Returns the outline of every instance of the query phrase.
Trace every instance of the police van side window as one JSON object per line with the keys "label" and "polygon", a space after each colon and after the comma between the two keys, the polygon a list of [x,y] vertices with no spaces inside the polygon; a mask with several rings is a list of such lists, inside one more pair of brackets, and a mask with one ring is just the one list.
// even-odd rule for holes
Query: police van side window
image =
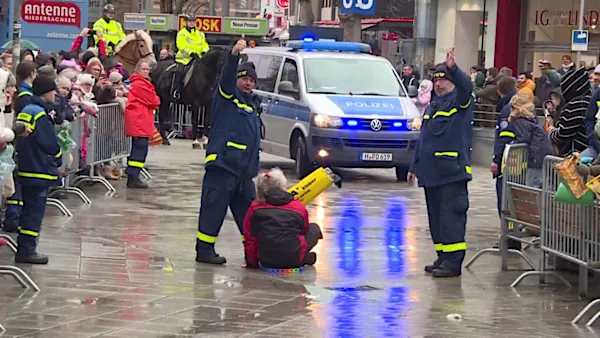
{"label": "police van side window", "polygon": [[283,67],[282,76],[280,82],[280,88],[279,93],[283,95],[289,96],[293,96],[290,90],[281,90],[281,83],[285,81],[290,83],[284,84],[284,88],[286,85],[289,87],[290,84],[294,92],[298,92],[299,88],[299,77],[297,65],[295,60],[287,58],[289,59],[286,59]]}
{"label": "police van side window", "polygon": [[262,55],[259,64],[255,64],[256,68],[257,76],[256,89],[273,93],[274,92],[278,74],[283,58],[281,57],[266,55]]}

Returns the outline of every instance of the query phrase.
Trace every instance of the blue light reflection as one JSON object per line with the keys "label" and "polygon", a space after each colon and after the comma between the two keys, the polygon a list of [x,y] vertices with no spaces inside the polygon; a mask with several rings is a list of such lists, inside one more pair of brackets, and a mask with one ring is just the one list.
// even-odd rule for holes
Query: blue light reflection
{"label": "blue light reflection", "polygon": [[348,198],[344,200],[345,204],[342,210],[342,214],[339,219],[337,228],[338,244],[340,256],[339,267],[343,274],[349,277],[359,276],[361,272],[360,243],[360,235],[363,218],[361,210],[361,204],[360,200],[353,198]]}
{"label": "blue light reflection", "polygon": [[393,198],[388,201],[386,208],[386,251],[388,262],[387,266],[388,276],[398,276],[404,273],[406,267],[405,232],[406,208],[403,200],[399,198]]}

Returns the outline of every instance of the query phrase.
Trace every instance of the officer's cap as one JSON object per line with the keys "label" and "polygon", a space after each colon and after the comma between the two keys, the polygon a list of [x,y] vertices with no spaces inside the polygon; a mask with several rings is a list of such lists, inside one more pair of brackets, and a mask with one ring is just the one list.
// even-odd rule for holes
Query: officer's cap
{"label": "officer's cap", "polygon": [[104,10],[105,12],[114,13],[116,12],[115,6],[112,4],[108,4],[104,6]]}
{"label": "officer's cap", "polygon": [[445,63],[441,63],[437,65],[436,65],[434,69],[432,77],[432,81],[435,82],[436,79],[440,79],[443,78],[451,82],[454,82],[450,71]]}

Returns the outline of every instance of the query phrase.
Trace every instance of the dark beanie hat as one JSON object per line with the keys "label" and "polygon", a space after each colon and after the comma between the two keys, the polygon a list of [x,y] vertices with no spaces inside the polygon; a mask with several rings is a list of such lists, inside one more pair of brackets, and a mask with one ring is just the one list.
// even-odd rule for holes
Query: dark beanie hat
{"label": "dark beanie hat", "polygon": [[82,55],[81,60],[82,62],[87,65],[88,61],[92,58],[96,56],[95,55],[92,51],[87,51]]}
{"label": "dark beanie hat", "polygon": [[37,76],[33,83],[33,94],[37,96],[40,96],[46,93],[53,91],[55,91],[57,88],[55,81],[51,78],[46,76]]}
{"label": "dark beanie hat", "polygon": [[437,79],[442,78],[446,79],[451,82],[454,82],[450,71],[445,63],[440,63],[435,66],[432,76],[432,81],[434,81]]}
{"label": "dark beanie hat", "polygon": [[257,80],[257,76],[254,64],[253,62],[244,62],[238,66],[237,73],[237,78],[243,77],[244,76],[248,76],[252,78],[256,81]]}

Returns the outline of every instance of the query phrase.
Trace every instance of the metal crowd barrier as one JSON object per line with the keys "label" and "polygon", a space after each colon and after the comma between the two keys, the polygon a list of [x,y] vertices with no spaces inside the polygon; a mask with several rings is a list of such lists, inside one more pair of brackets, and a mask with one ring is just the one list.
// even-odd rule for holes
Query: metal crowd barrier
{"label": "metal crowd barrier", "polygon": [[[29,277],[27,273],[18,267],[9,265],[0,265],[0,275],[8,275],[12,276],[20,283],[22,287],[27,288],[33,288],[36,292],[41,290],[37,284]],[[0,238],[7,240],[7,245],[15,254],[17,251],[17,244],[14,239],[7,234],[0,233]],[[3,184],[0,180],[0,196],[4,200],[3,189]],[[0,326],[0,335],[4,332],[4,328]]]}
{"label": "metal crowd barrier", "polygon": [[[579,265],[579,295],[586,295],[588,291],[588,275],[590,271],[600,272],[600,204],[597,200],[593,205],[580,205],[561,202],[555,200],[555,192],[561,181],[553,166],[564,159],[547,155],[543,166],[542,211],[542,220],[540,230],[540,247],[542,252],[539,264],[541,268],[537,271],[529,271],[522,274],[510,285],[515,287],[528,276],[539,276],[539,282],[544,284],[546,275],[555,275],[568,286],[571,286],[565,279],[554,271],[547,269],[547,254],[558,257]],[[572,320],[574,325],[596,305],[600,303],[600,298],[591,302]],[[585,324],[591,326],[600,316],[600,310]]]}
{"label": "metal crowd barrier", "polygon": [[131,138],[127,137],[125,133],[125,124],[123,111],[118,103],[111,103],[109,104],[99,105],[98,116],[96,117],[89,115],[86,116],[87,126],[90,131],[89,137],[82,141],[86,143],[87,151],[86,164],[90,166],[89,176],[78,176],[71,185],[76,186],[84,182],[92,182],[101,184],[111,193],[117,192],[114,186],[107,181],[104,177],[96,175],[94,166],[108,162],[116,162],[124,159],[129,156],[131,149]]}
{"label": "metal crowd barrier", "polygon": [[[474,126],[481,128],[495,128],[496,126],[498,117],[500,113],[496,111],[496,105],[492,104],[477,103],[474,108]],[[540,108],[536,108],[536,116],[544,116],[544,110]]]}
{"label": "metal crowd barrier", "polygon": [[84,124],[84,119],[78,119],[70,123],[70,127],[73,140],[76,144],[75,148],[70,151],[62,153],[62,165],[59,170],[61,177],[62,185],[51,190],[48,195],[47,204],[57,207],[65,216],[71,217],[73,216],[71,212],[60,199],[52,197],[62,193],[69,193],[77,195],[85,204],[91,205],[92,203],[86,194],[79,188],[71,184],[71,178],[79,169],[80,160],[81,142],[83,134]]}
{"label": "metal crowd barrier", "polygon": [[521,228],[540,229],[540,213],[539,198],[541,189],[526,186],[527,165],[528,153],[526,144],[509,144],[505,149],[504,155],[505,161],[502,173],[503,180],[502,184],[501,219],[501,226],[498,247],[488,248],[479,251],[463,266],[468,269],[478,258],[487,253],[500,254],[502,270],[508,270],[508,257],[510,253],[520,256],[531,268],[535,270],[534,264],[520,250],[508,249],[508,239],[524,243],[524,250],[539,243],[539,237],[528,240],[522,236]]}
{"label": "metal crowd barrier", "polygon": [[[170,139],[177,137],[186,137],[186,131],[192,129],[192,114],[191,105],[177,104],[171,104],[169,107],[171,114],[170,114],[172,121],[170,121],[171,130],[167,137]],[[201,107],[199,111],[198,124],[197,128],[204,128],[205,114],[205,110]],[[156,123],[159,124],[159,114],[156,114]]]}

